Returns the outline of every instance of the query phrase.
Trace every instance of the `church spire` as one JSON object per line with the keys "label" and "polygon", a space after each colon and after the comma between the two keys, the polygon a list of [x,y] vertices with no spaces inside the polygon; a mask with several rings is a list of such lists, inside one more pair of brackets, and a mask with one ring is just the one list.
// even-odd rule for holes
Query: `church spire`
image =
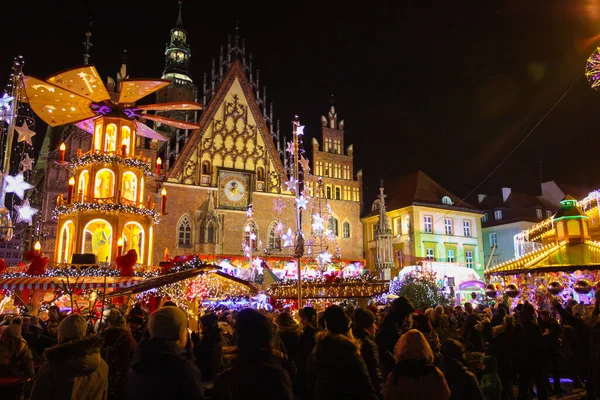
{"label": "church spire", "polygon": [[175,26],[170,32],[170,40],[166,47],[165,54],[165,67],[162,78],[164,79],[177,80],[181,80],[190,83],[192,82],[191,75],[189,71],[189,64],[191,56],[190,48],[187,43],[187,32],[183,29],[182,16],[182,1],[179,1],[178,17]]}
{"label": "church spire", "polygon": [[92,20],[90,16],[88,26],[85,33],[86,39],[86,41],[82,43],[84,47],[84,55],[83,53],[84,61],[84,65],[88,65],[89,64],[90,52],[93,45],[90,41],[90,38],[92,34],[91,31]]}

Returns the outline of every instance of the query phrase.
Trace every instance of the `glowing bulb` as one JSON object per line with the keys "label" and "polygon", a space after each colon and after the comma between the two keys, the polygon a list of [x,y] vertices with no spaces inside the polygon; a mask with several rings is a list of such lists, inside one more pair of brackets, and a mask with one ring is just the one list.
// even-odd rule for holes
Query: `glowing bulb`
{"label": "glowing bulb", "polygon": [[124,243],[123,238],[119,238],[117,243],[118,245],[118,246],[122,247]]}
{"label": "glowing bulb", "polygon": [[159,156],[156,160],[156,164],[158,165],[162,165],[162,161],[160,157]]}
{"label": "glowing bulb", "polygon": [[68,186],[73,186],[75,185],[75,181],[74,177],[71,177],[69,180],[68,184],[70,185]]}
{"label": "glowing bulb", "polygon": [[39,252],[41,249],[41,243],[38,241],[37,240],[34,246],[34,250],[37,252]]}
{"label": "glowing bulb", "polygon": [[161,193],[162,196],[166,196],[167,194],[167,192],[165,188],[162,188]]}
{"label": "glowing bulb", "polygon": [[59,151],[64,151],[66,150],[66,146],[65,143],[62,143],[59,148],[61,150]]}

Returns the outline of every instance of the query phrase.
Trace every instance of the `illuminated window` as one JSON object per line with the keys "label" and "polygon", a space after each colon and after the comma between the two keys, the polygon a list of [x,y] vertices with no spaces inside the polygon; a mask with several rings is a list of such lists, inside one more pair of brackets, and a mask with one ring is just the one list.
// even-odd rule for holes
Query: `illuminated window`
{"label": "illuminated window", "polygon": [[549,218],[553,216],[551,215],[553,215],[551,210],[546,210],[546,218]]}
{"label": "illuminated window", "polygon": [[121,131],[121,149],[125,149],[124,153],[129,155],[131,148],[131,129],[127,126],[122,126]]}
{"label": "illuminated window", "polygon": [[497,210],[494,212],[495,218],[495,220],[502,220],[502,210]]}
{"label": "illuminated window", "polygon": [[332,194],[331,189],[330,185],[329,187],[328,185],[326,188],[326,197],[327,199],[331,199]]}
{"label": "illuminated window", "polygon": [[94,150],[99,152],[102,148],[102,131],[103,125],[100,121],[99,123],[97,123],[95,127],[94,140]]}
{"label": "illuminated window", "polygon": [[343,225],[343,237],[346,238],[350,238],[350,226],[349,222],[344,222]]}
{"label": "illuminated window", "polygon": [[191,244],[191,224],[189,218],[185,215],[181,220],[178,227],[178,244],[181,245],[186,246]]}
{"label": "illuminated window", "polygon": [[469,268],[473,268],[473,252],[471,251],[465,251],[465,256],[466,266]]}
{"label": "illuminated window", "polygon": [[112,246],[113,234],[112,227],[108,222],[102,219],[96,219],[87,223],[83,231],[82,246],[81,253],[91,253],[96,255],[98,261],[103,263],[111,261],[112,251],[111,252]]}
{"label": "illuminated window", "polygon": [[129,222],[124,226],[123,233],[124,244],[123,253],[125,253],[130,250],[135,250],[138,256],[138,263],[143,264],[144,237],[144,231],[142,227],[139,223],[135,222]]}
{"label": "illuminated window", "polygon": [[341,198],[341,189],[338,187],[336,187],[335,190],[335,198],[336,200],[340,200]]}
{"label": "illuminated window", "polygon": [[328,226],[329,230],[331,231],[333,235],[337,236],[339,235],[338,226],[338,221],[335,217],[331,216],[329,217]]}
{"label": "illuminated window", "polygon": [[104,146],[104,151],[107,152],[115,152],[116,150],[116,133],[117,129],[115,124],[111,123],[111,124],[107,125],[106,130]]}
{"label": "illuminated window", "polygon": [[272,223],[270,228],[269,231],[269,249],[272,251],[281,251],[281,238],[277,235],[276,228],[276,223]]}
{"label": "illuminated window", "polygon": [[490,248],[494,247],[497,243],[497,232],[492,232],[490,233],[489,234],[489,242]]}
{"label": "illuminated window", "polygon": [[536,211],[536,215],[537,219],[540,219],[540,221],[543,217],[542,209],[541,208],[537,208]]}
{"label": "illuminated window", "polygon": [[426,258],[430,260],[433,260],[435,257],[435,253],[433,248],[426,248]]}
{"label": "illuminated window", "polygon": [[445,231],[446,235],[453,235],[453,220],[450,218],[445,218],[444,223],[445,221]]}
{"label": "illuminated window", "polygon": [[124,199],[134,202],[136,201],[137,187],[137,178],[133,172],[129,171],[123,174],[122,183],[122,195]]}
{"label": "illuminated window", "polygon": [[114,173],[109,169],[104,168],[104,169],[99,170],[96,174],[94,192],[94,197],[98,199],[106,199],[114,197]]}
{"label": "illuminated window", "polygon": [[454,250],[450,249],[448,250],[447,251],[447,262],[454,262],[455,260],[455,255]]}
{"label": "illuminated window", "polygon": [[424,229],[425,233],[433,233],[433,225],[432,216],[424,216]]}
{"label": "illuminated window", "polygon": [[463,220],[463,228],[464,236],[466,237],[470,237],[471,235],[471,221],[469,220]]}

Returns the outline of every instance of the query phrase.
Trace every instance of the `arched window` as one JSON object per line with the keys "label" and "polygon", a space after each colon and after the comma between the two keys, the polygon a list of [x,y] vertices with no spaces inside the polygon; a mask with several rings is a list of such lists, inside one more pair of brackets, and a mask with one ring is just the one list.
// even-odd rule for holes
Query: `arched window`
{"label": "arched window", "polygon": [[128,171],[123,174],[122,181],[122,185],[121,189],[123,198],[130,201],[134,202],[136,201],[137,187],[137,177],[132,171]]}
{"label": "arched window", "polygon": [[343,223],[343,237],[346,238],[350,238],[350,225],[347,221]]}
{"label": "arched window", "polygon": [[336,187],[335,190],[335,198],[336,200],[340,200],[341,196],[341,191],[339,187]]}
{"label": "arched window", "polygon": [[[77,190],[77,195],[80,196],[80,195],[84,197],[84,199],[87,195],[87,190],[89,179],[89,174],[88,170],[84,170],[80,173],[79,178]],[[80,197],[79,200],[83,200]]]}
{"label": "arched window", "polygon": [[116,135],[117,129],[115,124],[113,123],[107,125],[106,130],[104,146],[104,151],[107,152],[115,152],[116,150]]}
{"label": "arched window", "polygon": [[264,181],[264,168],[260,167],[258,167],[257,170],[257,181]]}
{"label": "arched window", "polygon": [[246,225],[244,229],[244,242],[247,247],[251,247],[253,251],[257,249],[258,233],[257,224],[253,221],[249,221]]}
{"label": "arched window", "polygon": [[329,186],[327,186],[326,191],[326,197],[327,199],[331,199],[332,191],[331,192],[331,187]]}
{"label": "arched window", "polygon": [[132,249],[135,250],[138,256],[138,263],[143,264],[144,258],[144,229],[139,223],[135,222],[129,222],[124,225],[122,236],[124,239],[124,243],[123,254]]}
{"label": "arched window", "polygon": [[339,234],[338,227],[338,221],[335,217],[331,216],[329,217],[328,226],[329,230],[336,236],[340,235]]}
{"label": "arched window", "polygon": [[210,173],[210,162],[206,160],[202,162],[202,174],[205,175],[209,175]]}
{"label": "arched window", "polygon": [[206,243],[206,226],[204,222],[202,222],[200,226],[199,237],[199,242],[202,243]]}
{"label": "arched window", "polygon": [[215,230],[215,228],[213,222],[209,222],[207,228],[207,243],[216,243]]}
{"label": "arched window", "polygon": [[91,253],[95,254],[99,262],[110,262],[112,255],[112,248],[113,232],[111,224],[105,220],[101,219],[94,219],[86,224],[83,231],[82,246],[81,253]]}
{"label": "arched window", "polygon": [[94,138],[94,150],[97,151],[101,151],[102,147],[102,130],[103,126],[102,122],[98,122],[95,127]]}
{"label": "arched window", "polygon": [[277,252],[281,251],[281,239],[279,235],[277,234],[276,229],[276,223],[273,223],[270,228],[269,231],[269,249],[272,251],[277,251]]}
{"label": "arched window", "polygon": [[130,153],[131,145],[131,131],[130,127],[126,126],[122,126],[121,131],[121,150],[124,156]]}
{"label": "arched window", "polygon": [[178,245],[183,246],[189,246],[191,243],[191,224],[189,218],[186,216],[181,219],[178,228]]}
{"label": "arched window", "polygon": [[112,198],[114,195],[114,174],[112,170],[106,168],[99,170],[96,174],[94,192],[94,197],[99,199],[103,199]]}

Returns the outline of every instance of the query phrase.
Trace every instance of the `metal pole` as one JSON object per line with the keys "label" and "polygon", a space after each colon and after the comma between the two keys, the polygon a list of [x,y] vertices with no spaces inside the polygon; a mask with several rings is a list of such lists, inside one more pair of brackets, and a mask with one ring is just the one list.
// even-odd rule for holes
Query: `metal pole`
{"label": "metal pole", "polygon": [[[302,210],[298,206],[296,201],[296,219],[297,229],[296,236],[295,255],[297,259],[297,287],[298,309],[302,309],[302,289],[301,258],[303,254],[303,243],[301,221],[301,214]],[[300,194],[299,176],[298,165],[299,159],[298,155],[299,147],[299,143],[297,129],[300,123],[299,122],[298,116],[295,116],[293,123],[293,142],[294,146],[293,161],[294,159],[293,168],[293,176],[296,183],[295,198],[299,200]]]}

